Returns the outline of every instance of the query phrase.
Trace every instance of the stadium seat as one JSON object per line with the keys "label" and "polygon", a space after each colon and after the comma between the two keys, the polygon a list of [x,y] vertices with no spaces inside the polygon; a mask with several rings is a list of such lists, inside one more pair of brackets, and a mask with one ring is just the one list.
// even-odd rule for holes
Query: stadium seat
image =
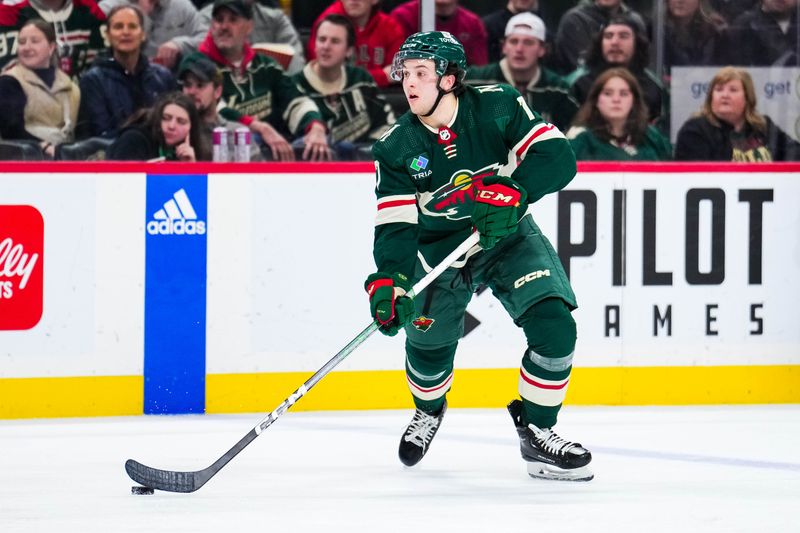
{"label": "stadium seat", "polygon": [[56,146],[55,153],[55,160],[85,161],[94,160],[104,160],[106,151],[114,140],[96,136],[76,142],[61,144]]}
{"label": "stadium seat", "polygon": [[44,155],[38,143],[34,141],[12,140],[0,140],[0,160],[11,161],[39,161],[44,159]]}

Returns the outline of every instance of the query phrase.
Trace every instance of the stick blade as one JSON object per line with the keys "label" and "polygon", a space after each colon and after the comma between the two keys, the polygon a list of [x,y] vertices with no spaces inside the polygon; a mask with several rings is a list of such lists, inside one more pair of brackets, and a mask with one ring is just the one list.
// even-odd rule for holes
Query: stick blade
{"label": "stick blade", "polygon": [[132,459],[128,459],[125,464],[126,471],[130,478],[143,486],[167,492],[190,493],[199,489],[206,481],[201,474],[203,472],[183,472],[162,470],[153,468],[142,464]]}

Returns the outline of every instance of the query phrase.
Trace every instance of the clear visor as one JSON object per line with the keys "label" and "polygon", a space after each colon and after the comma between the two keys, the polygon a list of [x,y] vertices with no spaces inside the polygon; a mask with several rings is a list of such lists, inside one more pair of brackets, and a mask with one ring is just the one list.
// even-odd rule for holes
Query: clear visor
{"label": "clear visor", "polygon": [[424,60],[429,59],[434,61],[437,75],[442,76],[446,68],[448,62],[431,53],[422,52],[415,50],[406,50],[395,53],[390,73],[390,78],[395,81],[402,81],[404,66],[406,60]]}

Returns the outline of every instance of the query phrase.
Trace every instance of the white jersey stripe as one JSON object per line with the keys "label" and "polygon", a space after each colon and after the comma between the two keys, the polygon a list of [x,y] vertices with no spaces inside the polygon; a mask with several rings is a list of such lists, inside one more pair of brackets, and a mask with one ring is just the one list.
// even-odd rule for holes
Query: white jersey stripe
{"label": "white jersey stripe", "polygon": [[418,224],[418,213],[416,205],[399,205],[401,206],[389,207],[379,210],[376,215],[375,224],[377,226],[390,223],[401,222],[413,224]]}
{"label": "white jersey stripe", "polygon": [[524,159],[530,146],[538,142],[554,139],[565,139],[564,134],[553,125],[546,123],[541,123],[536,126],[526,135],[512,148],[511,152],[521,159]]}

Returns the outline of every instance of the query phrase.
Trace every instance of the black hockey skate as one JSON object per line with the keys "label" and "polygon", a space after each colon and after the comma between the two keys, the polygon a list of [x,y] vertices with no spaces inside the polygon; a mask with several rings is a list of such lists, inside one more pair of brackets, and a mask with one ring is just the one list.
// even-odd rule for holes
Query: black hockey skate
{"label": "black hockey skate", "polygon": [[588,466],[591,460],[591,453],[578,443],[573,443],[560,437],[550,428],[538,428],[532,424],[524,425],[522,418],[523,403],[519,400],[513,400],[507,407],[515,425],[520,441],[521,457],[526,461],[529,475],[535,478],[554,480],[575,481],[589,481],[594,477]]}
{"label": "black hockey skate", "polygon": [[403,464],[410,467],[416,465],[423,457],[426,453],[441,423],[447,407],[446,401],[438,414],[430,414],[416,408],[414,416],[401,438],[399,449],[399,458]]}

